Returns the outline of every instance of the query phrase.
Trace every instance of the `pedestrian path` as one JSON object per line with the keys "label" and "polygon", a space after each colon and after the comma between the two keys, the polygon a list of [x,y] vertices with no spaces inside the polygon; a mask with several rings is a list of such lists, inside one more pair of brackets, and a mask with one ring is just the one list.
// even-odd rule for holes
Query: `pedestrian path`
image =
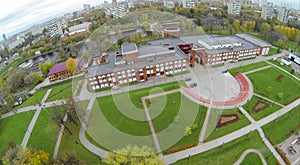
{"label": "pedestrian path", "polygon": [[278,105],[282,107],[283,107],[285,106],[281,104],[270,99],[258,94],[254,93],[254,95],[268,101]]}
{"label": "pedestrian path", "polygon": [[[35,124],[42,109],[42,108],[43,107],[39,106],[34,115],[31,121],[27,130],[26,131],[25,135],[21,144],[21,147],[25,148],[27,144],[33,129]],[[42,100],[41,103],[44,103],[46,100],[51,91],[51,89],[47,90],[47,91]]]}
{"label": "pedestrian path", "polygon": [[291,76],[297,80],[300,81],[300,79],[294,75],[282,68],[268,61],[266,61],[267,63],[275,67],[276,68],[277,68]]}
{"label": "pedestrian path", "polygon": [[246,72],[244,72],[245,75],[248,74],[254,73],[259,71],[267,69],[273,67],[271,66],[267,66],[260,68],[256,69]]}
{"label": "pedestrian path", "polygon": [[[53,159],[56,159],[58,154],[59,149],[62,137],[65,126],[62,124],[61,125],[58,135],[56,143],[53,154]],[[67,113],[66,113],[63,119],[63,122],[67,122],[66,121],[68,117]]]}
{"label": "pedestrian path", "polygon": [[233,165],[240,165],[243,161],[246,156],[250,153],[254,153],[258,154],[260,158],[262,161],[263,165],[267,165],[267,163],[265,159],[259,150],[253,149],[247,149],[247,150],[243,152],[243,153],[240,157]]}

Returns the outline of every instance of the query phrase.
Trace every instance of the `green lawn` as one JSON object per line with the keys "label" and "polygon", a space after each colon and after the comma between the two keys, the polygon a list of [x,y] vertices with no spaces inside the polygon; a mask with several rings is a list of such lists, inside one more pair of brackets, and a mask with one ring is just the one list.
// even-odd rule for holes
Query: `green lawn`
{"label": "green lawn", "polygon": [[227,71],[233,75],[233,76],[237,74],[239,72],[244,73],[242,72],[247,72],[253,70],[267,66],[269,65],[265,62],[259,62],[257,63],[251,64],[243,66],[236,68],[230,69]]}
{"label": "green lawn", "polygon": [[34,105],[39,104],[39,103],[43,98],[47,91],[46,89],[42,89],[44,90],[37,91],[34,95],[30,97],[20,105],[14,108],[14,109],[18,109],[20,108]]}
{"label": "green lawn", "polygon": [[242,162],[241,165],[255,165],[253,164],[258,165],[262,165],[262,161],[258,154],[254,153],[248,153],[247,155]]}
{"label": "green lawn", "polygon": [[[253,73],[247,75],[253,84],[254,92],[282,104],[285,104],[296,98],[300,95],[300,82],[297,80],[286,74],[278,69],[271,67],[273,68],[270,68]],[[280,75],[284,76],[281,81],[281,82],[276,81],[276,80]],[[283,93],[283,97],[281,99],[278,95],[279,93]]]}
{"label": "green lawn", "polygon": [[30,148],[38,149],[43,150],[51,155],[53,154],[58,134],[59,128],[58,124],[53,121],[52,118],[51,112],[51,108],[47,108],[42,110],[33,129],[33,130],[28,142],[27,147]]}
{"label": "green lawn", "polygon": [[18,67],[17,66],[26,60],[27,59],[21,58],[19,58],[15,60],[3,68],[0,72],[0,77],[6,76],[5,75],[9,69],[9,68],[13,67],[12,68]]}
{"label": "green lawn", "polygon": [[30,111],[28,112],[20,113],[14,116],[9,117],[5,119],[1,119],[0,122],[0,156],[1,158],[3,153],[2,151],[6,149],[8,147],[8,143],[11,141],[18,145],[20,145],[22,141],[26,131],[33,116],[35,112],[36,111]]}
{"label": "green lawn", "polygon": [[184,75],[190,73],[189,71],[183,71],[181,72],[180,72],[172,74],[167,75],[167,77],[171,77]]}
{"label": "green lawn", "polygon": [[184,159],[180,160],[174,164],[183,165],[206,164],[215,165],[231,165],[235,162],[237,161],[244,151],[251,148],[255,149],[259,149],[266,148],[264,144],[257,131],[254,131],[250,133],[228,143],[223,145],[222,147],[218,147],[200,154]]}
{"label": "green lawn", "polygon": [[[282,108],[282,107],[276,104],[272,103],[268,101],[258,97],[254,95],[253,96],[249,102],[242,107],[256,120],[259,120],[277,111]],[[255,112],[253,109],[255,106],[257,102],[257,101],[261,101],[269,105],[269,107],[262,110],[258,112]]]}
{"label": "green lawn", "polygon": [[[152,99],[152,103],[149,109],[149,112],[153,119],[152,122],[155,130],[161,143],[168,144],[168,145],[161,144],[162,148],[163,149],[179,148],[185,145],[193,144],[198,143],[199,139],[199,135],[205,118],[207,108],[196,104],[184,97],[181,93],[177,92],[177,93],[168,94],[165,107],[163,107],[163,111],[156,117],[154,117],[158,112],[161,107],[156,107],[156,103],[165,99],[162,97],[157,97]],[[195,123],[198,125],[198,128],[194,129],[192,135],[188,136],[184,136],[185,127],[190,126]],[[175,144],[174,143],[170,146],[169,142],[175,135],[179,135],[180,139],[174,140]],[[175,132],[175,130],[179,132]]]}
{"label": "green lawn", "polygon": [[[239,118],[239,120],[235,122],[219,128],[216,127],[213,131],[205,140],[205,142],[207,142],[218,138],[228,134],[244,127],[250,124],[250,121],[241,113],[239,109],[232,109],[230,110],[223,110],[223,113],[221,114],[237,114]],[[213,109],[211,111],[221,111],[219,110]],[[214,112],[210,112],[212,113]],[[216,122],[218,122],[217,120]]]}
{"label": "green lawn", "polygon": [[300,124],[300,107],[299,105],[286,114],[262,127],[266,136],[266,137],[270,137],[275,144],[278,144],[288,138],[288,136],[286,136],[291,130],[292,129]]}
{"label": "green lawn", "polygon": [[[290,72],[291,74],[292,68],[291,66],[287,66],[283,64],[282,66],[281,63],[273,60],[268,60],[269,62],[275,65],[280,67],[288,72]],[[294,73],[293,75],[299,78],[300,78],[300,74],[299,74],[295,72]]]}
{"label": "green lawn", "polygon": [[278,162],[274,155],[273,154],[270,150],[266,149],[267,150],[263,150],[262,153],[264,157],[267,162],[267,164],[272,165],[276,164]]}
{"label": "green lawn", "polygon": [[55,86],[56,87],[53,87],[46,101],[47,102],[55,101],[57,100],[66,99],[72,96],[72,82],[68,82],[68,83]]}
{"label": "green lawn", "polygon": [[[68,123],[68,128],[70,129],[73,134],[74,135],[69,134],[65,129],[63,136],[62,137],[61,144],[59,150],[58,156],[66,152],[70,153],[74,153],[82,160],[86,163],[90,165],[98,164],[102,164],[101,161],[100,157],[97,156],[92,153],[85,148],[81,143],[79,139],[79,133],[80,127],[79,125],[77,126],[71,122]],[[77,122],[79,123],[78,119]]]}
{"label": "green lawn", "polygon": [[269,54],[265,55],[266,56],[270,56],[275,55],[281,53],[281,51],[277,49],[272,47]]}
{"label": "green lawn", "polygon": [[[119,110],[119,109],[115,103],[113,96],[109,95],[111,96],[102,97],[97,99],[97,101],[94,106],[99,105],[102,112],[106,119],[109,121],[112,126],[125,133],[127,133],[131,135],[142,136],[149,135],[151,134],[149,126],[147,121],[139,121],[131,119],[122,114]],[[134,109],[133,109],[133,111],[139,111]]]}

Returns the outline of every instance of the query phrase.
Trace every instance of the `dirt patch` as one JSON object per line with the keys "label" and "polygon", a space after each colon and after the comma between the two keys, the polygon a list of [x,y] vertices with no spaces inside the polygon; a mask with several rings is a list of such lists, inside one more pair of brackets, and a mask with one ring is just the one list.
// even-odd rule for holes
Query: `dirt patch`
{"label": "dirt patch", "polygon": [[225,115],[220,115],[219,118],[217,125],[217,128],[219,128],[235,122],[239,120],[239,118],[237,114],[229,114]]}
{"label": "dirt patch", "polygon": [[255,113],[256,111],[256,113],[261,111],[269,107],[269,104],[263,102],[259,100],[258,100],[255,105],[252,109]]}

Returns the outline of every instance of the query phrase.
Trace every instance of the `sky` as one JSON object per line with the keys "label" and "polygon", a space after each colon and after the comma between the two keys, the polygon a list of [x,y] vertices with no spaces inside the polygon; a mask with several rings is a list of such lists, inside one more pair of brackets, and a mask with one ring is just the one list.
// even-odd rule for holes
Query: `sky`
{"label": "sky", "polygon": [[[83,4],[90,4],[93,6],[102,4],[104,0],[6,0],[3,2],[1,2],[0,17],[0,41],[3,40],[2,34],[6,34],[7,37],[11,36],[14,34],[27,29],[31,27],[32,25],[44,22],[56,16],[60,16],[66,13],[71,12],[77,10],[83,9]],[[267,0],[276,4],[280,4],[282,2],[286,2],[291,4],[295,8],[299,9],[300,5],[300,0]],[[111,0],[106,1],[111,2]]]}
{"label": "sky", "polygon": [[44,22],[48,20],[57,16],[60,16],[66,13],[74,11],[83,9],[83,4],[91,4],[91,6],[99,5],[103,3],[103,0],[8,0],[1,2],[0,17],[0,36],[1,34],[0,40],[2,40],[2,34],[6,34],[7,37],[11,36],[16,33],[27,29],[31,27],[32,25]]}

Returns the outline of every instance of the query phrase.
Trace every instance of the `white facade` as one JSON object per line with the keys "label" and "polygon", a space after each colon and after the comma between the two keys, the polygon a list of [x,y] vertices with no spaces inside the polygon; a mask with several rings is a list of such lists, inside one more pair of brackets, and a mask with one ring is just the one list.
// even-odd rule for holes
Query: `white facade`
{"label": "white facade", "polygon": [[169,8],[174,8],[175,6],[175,4],[173,0],[166,0],[162,1],[164,2],[164,7]]}
{"label": "white facade", "polygon": [[288,57],[291,61],[293,61],[299,65],[300,65],[300,54],[298,53],[290,53]]}
{"label": "white facade", "polygon": [[240,15],[241,7],[241,3],[237,1],[232,1],[228,3],[228,14],[231,15]]}
{"label": "white facade", "polygon": [[25,40],[22,36],[21,38],[17,38],[17,39],[7,44],[7,48],[9,51],[13,49],[24,42],[25,42]]}
{"label": "white facade", "polygon": [[53,37],[55,35],[62,35],[63,33],[62,29],[62,25],[60,21],[56,20],[52,20],[46,23],[47,30],[50,36]]}
{"label": "white facade", "polygon": [[265,3],[262,7],[262,11],[261,16],[263,19],[272,19],[274,15],[274,11],[273,4],[274,3],[269,2]]}
{"label": "white facade", "polygon": [[127,12],[129,12],[127,3],[125,2],[118,3],[115,5],[111,3],[109,3],[105,1],[104,4],[105,11],[106,15],[113,15],[113,17],[117,17],[117,18],[125,16]]}
{"label": "white facade", "polygon": [[184,8],[195,8],[196,6],[196,0],[182,0],[181,2]]}
{"label": "white facade", "polygon": [[85,32],[89,32],[89,28],[91,23],[90,22],[87,22],[73,26],[69,27],[69,35],[72,35],[78,33]]}
{"label": "white facade", "polygon": [[31,31],[32,35],[42,34],[44,29],[44,26],[40,25],[35,25],[30,28],[30,33]]}
{"label": "white facade", "polygon": [[287,23],[289,15],[290,10],[286,7],[282,6],[283,7],[279,7],[278,12],[277,20],[284,23]]}

